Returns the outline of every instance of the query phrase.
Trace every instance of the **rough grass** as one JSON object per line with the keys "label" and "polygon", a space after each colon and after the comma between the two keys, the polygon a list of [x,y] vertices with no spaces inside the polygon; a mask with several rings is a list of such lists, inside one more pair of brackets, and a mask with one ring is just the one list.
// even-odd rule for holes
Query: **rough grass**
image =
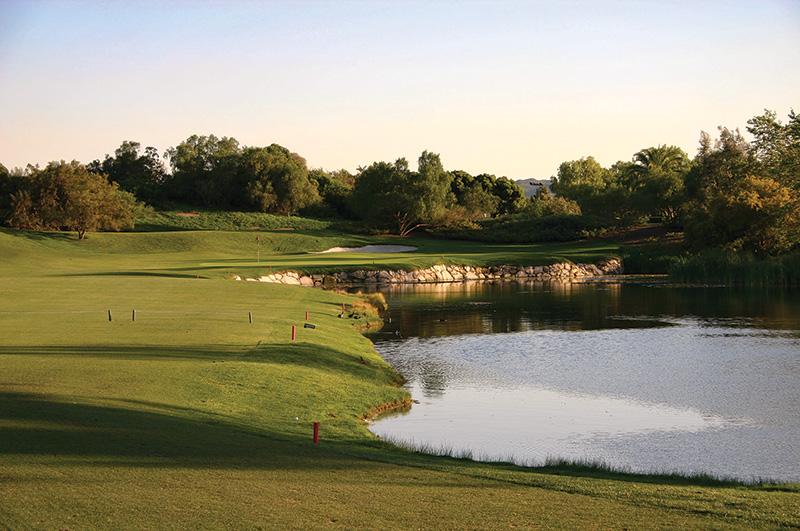
{"label": "rough grass", "polygon": [[[783,529],[800,527],[800,489],[794,485],[774,486],[710,485],[686,478],[636,476],[563,465],[534,469],[417,454],[379,443],[358,417],[377,404],[405,399],[406,393],[392,384],[398,377],[355,330],[358,321],[339,317],[342,302],[352,304],[353,298],[306,288],[225,280],[225,265],[241,261],[236,235],[197,233],[93,235],[84,243],[66,235],[1,231],[0,244],[0,529],[495,529],[499,528],[600,529]],[[280,245],[298,249],[303,241],[281,242],[276,235],[270,257],[281,259]],[[504,258],[499,250],[483,252],[472,248],[473,259]],[[321,443],[311,443],[312,423],[320,422]],[[426,242],[428,256],[453,247]],[[315,329],[303,328],[306,310]],[[297,341],[291,341],[291,325],[297,326]]]}
{"label": "rough grass", "polygon": [[185,211],[150,212],[146,215],[136,220],[135,231],[142,232],[185,231],[190,230],[231,231],[276,230],[274,229],[308,230],[323,229],[329,227],[333,222],[292,216],[279,216],[270,214],[254,212],[245,212],[194,209]]}

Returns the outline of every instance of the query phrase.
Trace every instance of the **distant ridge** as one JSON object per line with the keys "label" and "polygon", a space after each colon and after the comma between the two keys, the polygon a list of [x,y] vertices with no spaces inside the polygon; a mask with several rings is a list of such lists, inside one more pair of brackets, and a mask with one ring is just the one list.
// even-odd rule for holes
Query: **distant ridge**
{"label": "distant ridge", "polygon": [[538,179],[531,178],[527,179],[517,180],[517,184],[521,186],[525,192],[525,196],[529,198],[536,194],[536,193],[540,187],[545,187],[549,193],[553,194],[552,193],[550,188],[552,183],[552,179]]}

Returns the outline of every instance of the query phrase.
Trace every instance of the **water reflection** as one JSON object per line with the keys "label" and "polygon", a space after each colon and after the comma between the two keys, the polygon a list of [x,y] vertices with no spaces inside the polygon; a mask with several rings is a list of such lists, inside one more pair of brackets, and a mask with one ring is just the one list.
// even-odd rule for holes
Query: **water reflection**
{"label": "water reflection", "polygon": [[[405,414],[395,414],[390,422],[381,422],[372,426],[374,432],[389,440],[423,442],[433,448],[451,448],[459,452],[470,451],[477,459],[513,461],[526,464],[542,464],[551,456],[578,459],[587,458],[599,443],[609,439],[660,432],[695,432],[717,429],[734,424],[745,425],[747,419],[727,419],[704,414],[692,409],[584,393],[568,393],[544,388],[516,387],[488,389],[451,388],[447,390],[448,400],[436,400],[441,395],[432,395],[413,385],[410,389],[415,396],[422,396],[420,407]],[[497,414],[498,411],[508,411],[514,414]],[[467,417],[463,415],[464,410],[471,412]]]}
{"label": "water reflection", "polygon": [[495,333],[553,329],[568,330],[583,330],[661,326],[670,325],[662,317],[690,316],[709,320],[717,325],[726,323],[764,329],[795,330],[800,328],[798,292],[768,287],[702,287],[674,286],[650,280],[635,282],[596,282],[574,283],[522,280],[511,282],[472,282],[462,283],[372,286],[392,302],[387,318],[392,320],[391,326],[385,328],[386,333],[398,331],[404,337],[424,337],[479,333]]}
{"label": "water reflection", "polygon": [[675,287],[649,283],[558,284],[526,283],[390,287],[385,292],[390,305],[385,330],[372,338],[381,354],[409,380],[409,389],[420,402],[406,415],[377,423],[372,430],[383,435],[470,451],[488,458],[504,459],[511,455],[521,462],[540,461],[549,455],[598,460],[636,470],[703,472],[746,479],[763,478],[800,481],[800,450],[793,447],[800,434],[800,401],[797,390],[800,377],[800,303],[797,292],[764,289]]}

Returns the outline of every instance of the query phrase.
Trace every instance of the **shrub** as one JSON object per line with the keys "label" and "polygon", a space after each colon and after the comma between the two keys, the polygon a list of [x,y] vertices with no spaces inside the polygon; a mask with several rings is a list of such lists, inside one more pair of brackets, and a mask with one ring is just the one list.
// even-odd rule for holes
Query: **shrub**
{"label": "shrub", "polygon": [[657,274],[668,274],[673,266],[680,258],[683,247],[680,243],[666,244],[654,243],[652,244],[627,247],[623,250],[622,255],[625,266],[625,271],[629,274],[642,274],[646,275]]}

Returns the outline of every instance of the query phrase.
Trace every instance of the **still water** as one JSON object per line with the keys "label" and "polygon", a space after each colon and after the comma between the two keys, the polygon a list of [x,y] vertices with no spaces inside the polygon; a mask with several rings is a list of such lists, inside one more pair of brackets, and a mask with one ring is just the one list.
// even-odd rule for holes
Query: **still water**
{"label": "still water", "polygon": [[371,426],[372,432],[396,443],[483,460],[500,460],[535,465],[552,458],[598,462],[633,472],[703,473],[748,481],[766,480],[800,482],[800,293],[796,290],[730,287],[684,287],[642,280],[594,282],[576,284],[531,282],[418,285],[381,288],[389,304],[384,329],[370,336],[380,354],[404,376],[415,403],[409,412],[385,417]]}

